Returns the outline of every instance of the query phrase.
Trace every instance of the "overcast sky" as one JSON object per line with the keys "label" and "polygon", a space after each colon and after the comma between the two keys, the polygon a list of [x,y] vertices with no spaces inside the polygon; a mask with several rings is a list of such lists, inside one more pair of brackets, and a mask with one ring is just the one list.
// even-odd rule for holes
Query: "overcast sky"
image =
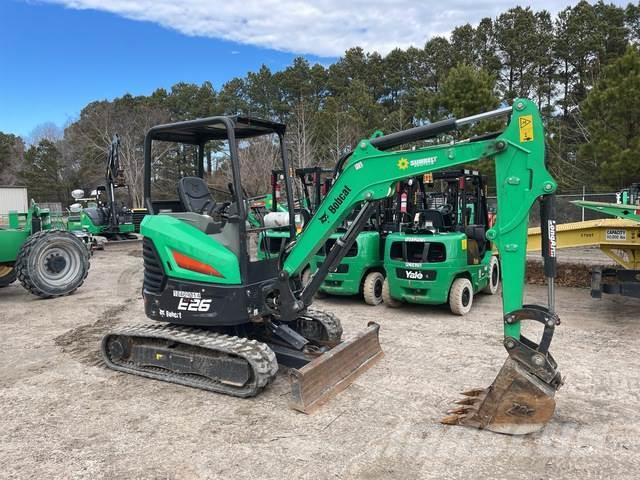
{"label": "overcast sky", "polygon": [[[493,17],[517,4],[533,6],[537,10],[547,9],[553,13],[578,2],[558,0],[516,1],[512,0],[318,0],[314,1],[292,0],[249,0],[237,1],[189,0],[45,0],[72,8],[104,10],[132,19],[154,22],[185,34],[217,38],[283,51],[324,56],[338,56],[351,46],[358,45],[366,49],[386,53],[395,47],[422,46],[430,36],[448,34],[454,27],[467,23],[477,24],[482,17]],[[612,3],[627,4],[618,0]]]}

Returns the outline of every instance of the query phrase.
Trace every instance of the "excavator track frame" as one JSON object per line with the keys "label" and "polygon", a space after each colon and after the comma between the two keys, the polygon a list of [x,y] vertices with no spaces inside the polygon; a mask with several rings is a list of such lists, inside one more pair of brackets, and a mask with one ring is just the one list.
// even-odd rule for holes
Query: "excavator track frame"
{"label": "excavator track frame", "polygon": [[[212,332],[195,328],[178,326],[170,324],[144,324],[125,326],[115,329],[103,338],[101,346],[102,355],[108,367],[118,371],[229,395],[240,397],[251,397],[256,395],[274,380],[278,370],[278,363],[274,352],[265,344],[256,340]],[[203,376],[172,372],[160,366],[162,358],[156,358],[158,363],[141,367],[137,366],[135,361],[118,360],[112,351],[115,339],[131,339],[146,340],[149,348],[157,348],[157,355],[165,356],[168,349],[174,349],[177,355],[184,357],[192,356],[194,352],[187,352],[169,345],[196,347],[204,351],[208,350],[218,356],[222,354],[230,358],[239,358],[245,360],[252,370],[248,385],[236,386],[217,381],[213,381]],[[171,344],[166,346],[153,345],[159,341]]]}

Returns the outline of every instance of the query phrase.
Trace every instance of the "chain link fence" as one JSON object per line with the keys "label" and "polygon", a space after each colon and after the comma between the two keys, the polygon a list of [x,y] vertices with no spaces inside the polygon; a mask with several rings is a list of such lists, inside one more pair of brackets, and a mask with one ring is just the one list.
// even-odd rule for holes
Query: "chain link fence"
{"label": "chain link fence", "polygon": [[[557,224],[578,222],[588,220],[593,220],[613,217],[592,210],[581,208],[571,202],[577,200],[583,200],[610,203],[617,203],[617,193],[585,193],[576,194],[556,194],[557,218]],[[539,206],[537,203],[531,208],[529,227],[536,227],[540,225],[540,217]],[[496,211],[497,206],[496,197],[491,195],[488,199],[489,211]]]}

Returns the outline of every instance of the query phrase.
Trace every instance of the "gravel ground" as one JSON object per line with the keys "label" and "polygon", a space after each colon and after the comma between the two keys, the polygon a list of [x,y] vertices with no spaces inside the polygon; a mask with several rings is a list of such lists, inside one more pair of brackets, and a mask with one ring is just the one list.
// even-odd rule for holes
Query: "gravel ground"
{"label": "gravel ground", "polygon": [[[445,308],[409,306],[399,309],[369,307],[354,298],[322,300],[316,304],[341,316],[347,334],[362,329],[370,319],[381,323],[381,341],[387,356],[354,384],[310,417],[287,409],[288,381],[283,374],[259,397],[246,401],[109,371],[100,364],[98,353],[100,336],[114,324],[145,321],[140,294],[142,263],[132,247],[95,254],[86,284],[73,296],[43,301],[30,296],[18,284],[0,290],[0,405],[0,478],[136,478],[163,479],[224,478],[245,479],[318,478],[322,479],[381,478],[532,478],[637,478],[640,465],[640,353],[638,301],[615,297],[593,301],[586,290],[561,288],[557,294],[562,321],[552,348],[567,382],[558,393],[556,415],[542,432],[524,437],[511,437],[459,427],[446,427],[437,422],[463,389],[490,384],[506,355],[501,345],[500,297],[477,296],[472,313],[463,319],[451,316]],[[545,288],[531,285],[527,292],[527,302],[544,302]]]}

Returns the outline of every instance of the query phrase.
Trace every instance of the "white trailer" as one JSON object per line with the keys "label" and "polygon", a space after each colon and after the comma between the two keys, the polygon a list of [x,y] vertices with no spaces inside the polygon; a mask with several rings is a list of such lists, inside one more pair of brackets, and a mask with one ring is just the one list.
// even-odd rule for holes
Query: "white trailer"
{"label": "white trailer", "polygon": [[27,189],[24,187],[4,186],[0,186],[0,217],[6,216],[11,211],[26,212],[28,209],[28,198]]}

